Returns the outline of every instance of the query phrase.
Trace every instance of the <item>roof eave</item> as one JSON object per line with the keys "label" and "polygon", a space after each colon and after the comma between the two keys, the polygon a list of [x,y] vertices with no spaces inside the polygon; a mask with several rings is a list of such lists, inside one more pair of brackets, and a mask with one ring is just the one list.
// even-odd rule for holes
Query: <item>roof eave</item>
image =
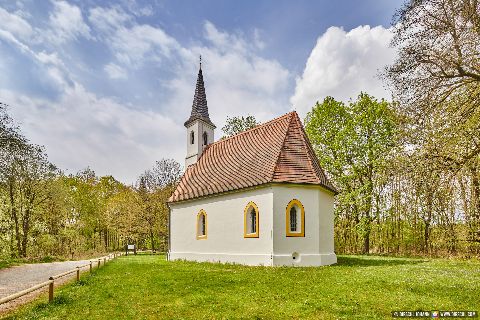
{"label": "roof eave", "polygon": [[206,118],[202,116],[191,116],[184,124],[184,125],[187,129],[194,121],[199,120],[203,121],[203,122],[212,127],[212,129],[215,129],[216,127],[213,123],[209,118]]}

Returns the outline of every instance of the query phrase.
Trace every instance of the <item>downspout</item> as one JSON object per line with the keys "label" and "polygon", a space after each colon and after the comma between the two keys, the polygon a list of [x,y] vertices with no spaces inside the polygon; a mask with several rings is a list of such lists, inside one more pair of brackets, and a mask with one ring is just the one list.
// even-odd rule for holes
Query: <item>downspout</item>
{"label": "downspout", "polygon": [[168,208],[169,212],[168,219],[168,246],[167,257],[167,261],[170,261],[171,242],[171,209],[170,204],[167,203]]}

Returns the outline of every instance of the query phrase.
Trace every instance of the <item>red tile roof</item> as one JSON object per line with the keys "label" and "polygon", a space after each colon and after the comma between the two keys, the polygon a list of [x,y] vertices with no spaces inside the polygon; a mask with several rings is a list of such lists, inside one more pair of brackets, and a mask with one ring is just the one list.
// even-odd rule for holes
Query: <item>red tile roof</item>
{"label": "red tile roof", "polygon": [[296,112],[292,112],[251,129],[228,138],[220,140],[206,147],[198,161],[187,168],[169,202],[174,202],[192,199],[209,195],[251,187],[274,182],[306,184],[319,185],[335,193],[337,192],[333,185],[329,182],[320,166],[299,118]]}

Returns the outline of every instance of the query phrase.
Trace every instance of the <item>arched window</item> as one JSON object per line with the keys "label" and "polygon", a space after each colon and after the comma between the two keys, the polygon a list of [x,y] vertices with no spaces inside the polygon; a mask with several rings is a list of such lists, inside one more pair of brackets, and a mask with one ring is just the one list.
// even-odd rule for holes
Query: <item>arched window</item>
{"label": "arched window", "polygon": [[194,138],[194,131],[191,131],[190,136],[190,140],[191,144],[194,144],[195,139]]}
{"label": "arched window", "polygon": [[297,210],[295,206],[292,206],[290,209],[290,231],[293,232],[297,232]]}
{"label": "arched window", "polygon": [[288,203],[286,210],[286,237],[305,237],[305,215],[304,208],[301,202],[297,199],[293,199]]}
{"label": "arched window", "polygon": [[208,136],[207,132],[204,132],[203,135],[203,144],[206,145],[208,144]]}
{"label": "arched window", "polygon": [[196,226],[197,234],[196,238],[199,239],[207,239],[207,215],[205,211],[204,210],[200,210],[200,211],[197,215]]}
{"label": "arched window", "polygon": [[247,238],[258,238],[259,236],[259,212],[258,208],[254,202],[249,202],[246,207],[244,211],[244,237]]}

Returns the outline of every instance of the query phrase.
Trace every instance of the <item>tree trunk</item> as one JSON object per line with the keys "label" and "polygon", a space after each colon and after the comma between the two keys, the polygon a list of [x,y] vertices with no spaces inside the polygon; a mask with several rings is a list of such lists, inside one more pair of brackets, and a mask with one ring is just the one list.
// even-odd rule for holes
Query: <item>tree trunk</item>
{"label": "tree trunk", "polygon": [[154,234],[152,229],[150,227],[150,234],[151,246],[152,254],[155,250],[154,243]]}
{"label": "tree trunk", "polygon": [[363,249],[362,252],[364,254],[368,254],[370,250],[370,231],[366,231],[368,232],[364,235]]}
{"label": "tree trunk", "polygon": [[430,232],[429,233],[429,228],[430,226],[428,222],[426,221],[425,221],[424,238],[424,253],[428,253]]}
{"label": "tree trunk", "polygon": [[30,228],[30,217],[31,211],[28,207],[25,211],[25,215],[23,221],[23,225],[22,223],[23,230],[21,247],[21,256],[26,258],[27,254],[28,236]]}
{"label": "tree trunk", "polygon": [[14,183],[13,179],[9,179],[8,183],[9,187],[9,194],[11,217],[14,223],[15,231],[16,248],[17,252],[17,256],[21,256],[21,240],[19,222],[18,214],[15,202],[14,187]]}

